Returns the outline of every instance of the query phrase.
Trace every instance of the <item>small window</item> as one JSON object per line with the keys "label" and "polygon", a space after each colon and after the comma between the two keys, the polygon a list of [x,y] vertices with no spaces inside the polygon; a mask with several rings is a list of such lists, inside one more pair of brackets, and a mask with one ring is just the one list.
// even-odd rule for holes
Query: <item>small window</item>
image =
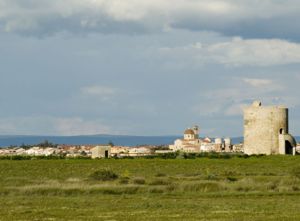
{"label": "small window", "polygon": [[281,128],[279,132],[281,133],[279,134],[284,134],[284,129]]}

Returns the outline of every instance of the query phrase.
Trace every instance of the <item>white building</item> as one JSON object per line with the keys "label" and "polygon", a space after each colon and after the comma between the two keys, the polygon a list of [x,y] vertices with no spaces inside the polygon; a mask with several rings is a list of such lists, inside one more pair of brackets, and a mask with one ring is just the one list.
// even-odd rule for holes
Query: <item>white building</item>
{"label": "white building", "polygon": [[105,146],[95,146],[95,147],[91,149],[92,155],[92,159],[101,158],[110,158],[111,154],[111,146],[107,146],[109,145]]}
{"label": "white building", "polygon": [[24,152],[28,155],[32,155],[37,156],[43,155],[42,151],[43,153],[43,150],[39,147],[33,147],[29,149]]}
{"label": "white building", "polygon": [[200,151],[203,152],[211,152],[215,151],[216,147],[215,149],[215,145],[216,144],[212,143],[203,142],[202,144],[201,142]]}
{"label": "white building", "polygon": [[111,148],[111,155],[113,156],[123,154],[125,154],[129,152],[130,147],[118,146],[114,146],[112,147]]}
{"label": "white building", "polygon": [[194,128],[189,128],[185,130],[184,134],[183,139],[176,139],[173,145],[169,145],[169,149],[173,150],[174,151],[193,152],[200,152],[200,146],[202,142],[200,138],[199,140],[199,127],[197,126],[192,127]]}
{"label": "white building", "polygon": [[128,154],[130,156],[144,156],[149,155],[151,154],[151,150],[149,148],[145,147],[133,147],[135,148],[130,148]]}

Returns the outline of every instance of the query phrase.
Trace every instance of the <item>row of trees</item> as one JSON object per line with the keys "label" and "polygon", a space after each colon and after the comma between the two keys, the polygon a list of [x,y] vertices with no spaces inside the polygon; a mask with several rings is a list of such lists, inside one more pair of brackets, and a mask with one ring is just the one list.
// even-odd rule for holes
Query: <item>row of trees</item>
{"label": "row of trees", "polygon": [[55,149],[58,145],[59,144],[55,144],[51,142],[50,142],[47,140],[44,141],[38,144],[33,145],[29,145],[22,143],[22,145],[20,147],[24,149],[30,149],[30,148],[35,146],[42,147],[55,147]]}

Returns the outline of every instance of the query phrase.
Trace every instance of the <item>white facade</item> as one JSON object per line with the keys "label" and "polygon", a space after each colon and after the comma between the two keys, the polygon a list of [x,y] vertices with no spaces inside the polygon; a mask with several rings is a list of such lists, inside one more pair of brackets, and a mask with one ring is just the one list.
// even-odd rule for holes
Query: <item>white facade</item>
{"label": "white facade", "polygon": [[111,146],[95,146],[95,147],[91,149],[92,155],[92,159],[101,158],[110,158],[111,154]]}
{"label": "white facade", "polygon": [[215,144],[211,143],[202,143],[200,147],[201,152],[211,152],[215,151]]}
{"label": "white facade", "polygon": [[191,130],[191,128],[186,129],[184,133],[183,139],[179,139],[175,140],[173,145],[169,145],[169,149],[170,149],[173,151],[193,152],[200,152],[200,146],[202,142],[199,138],[199,128],[198,126],[194,126]]}

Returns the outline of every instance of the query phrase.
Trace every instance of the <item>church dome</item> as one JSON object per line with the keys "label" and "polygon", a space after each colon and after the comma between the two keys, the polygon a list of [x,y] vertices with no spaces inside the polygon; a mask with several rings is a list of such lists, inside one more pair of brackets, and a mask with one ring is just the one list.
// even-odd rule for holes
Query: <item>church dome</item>
{"label": "church dome", "polygon": [[186,130],[185,130],[184,134],[191,135],[195,135],[194,131],[192,129],[188,129]]}

